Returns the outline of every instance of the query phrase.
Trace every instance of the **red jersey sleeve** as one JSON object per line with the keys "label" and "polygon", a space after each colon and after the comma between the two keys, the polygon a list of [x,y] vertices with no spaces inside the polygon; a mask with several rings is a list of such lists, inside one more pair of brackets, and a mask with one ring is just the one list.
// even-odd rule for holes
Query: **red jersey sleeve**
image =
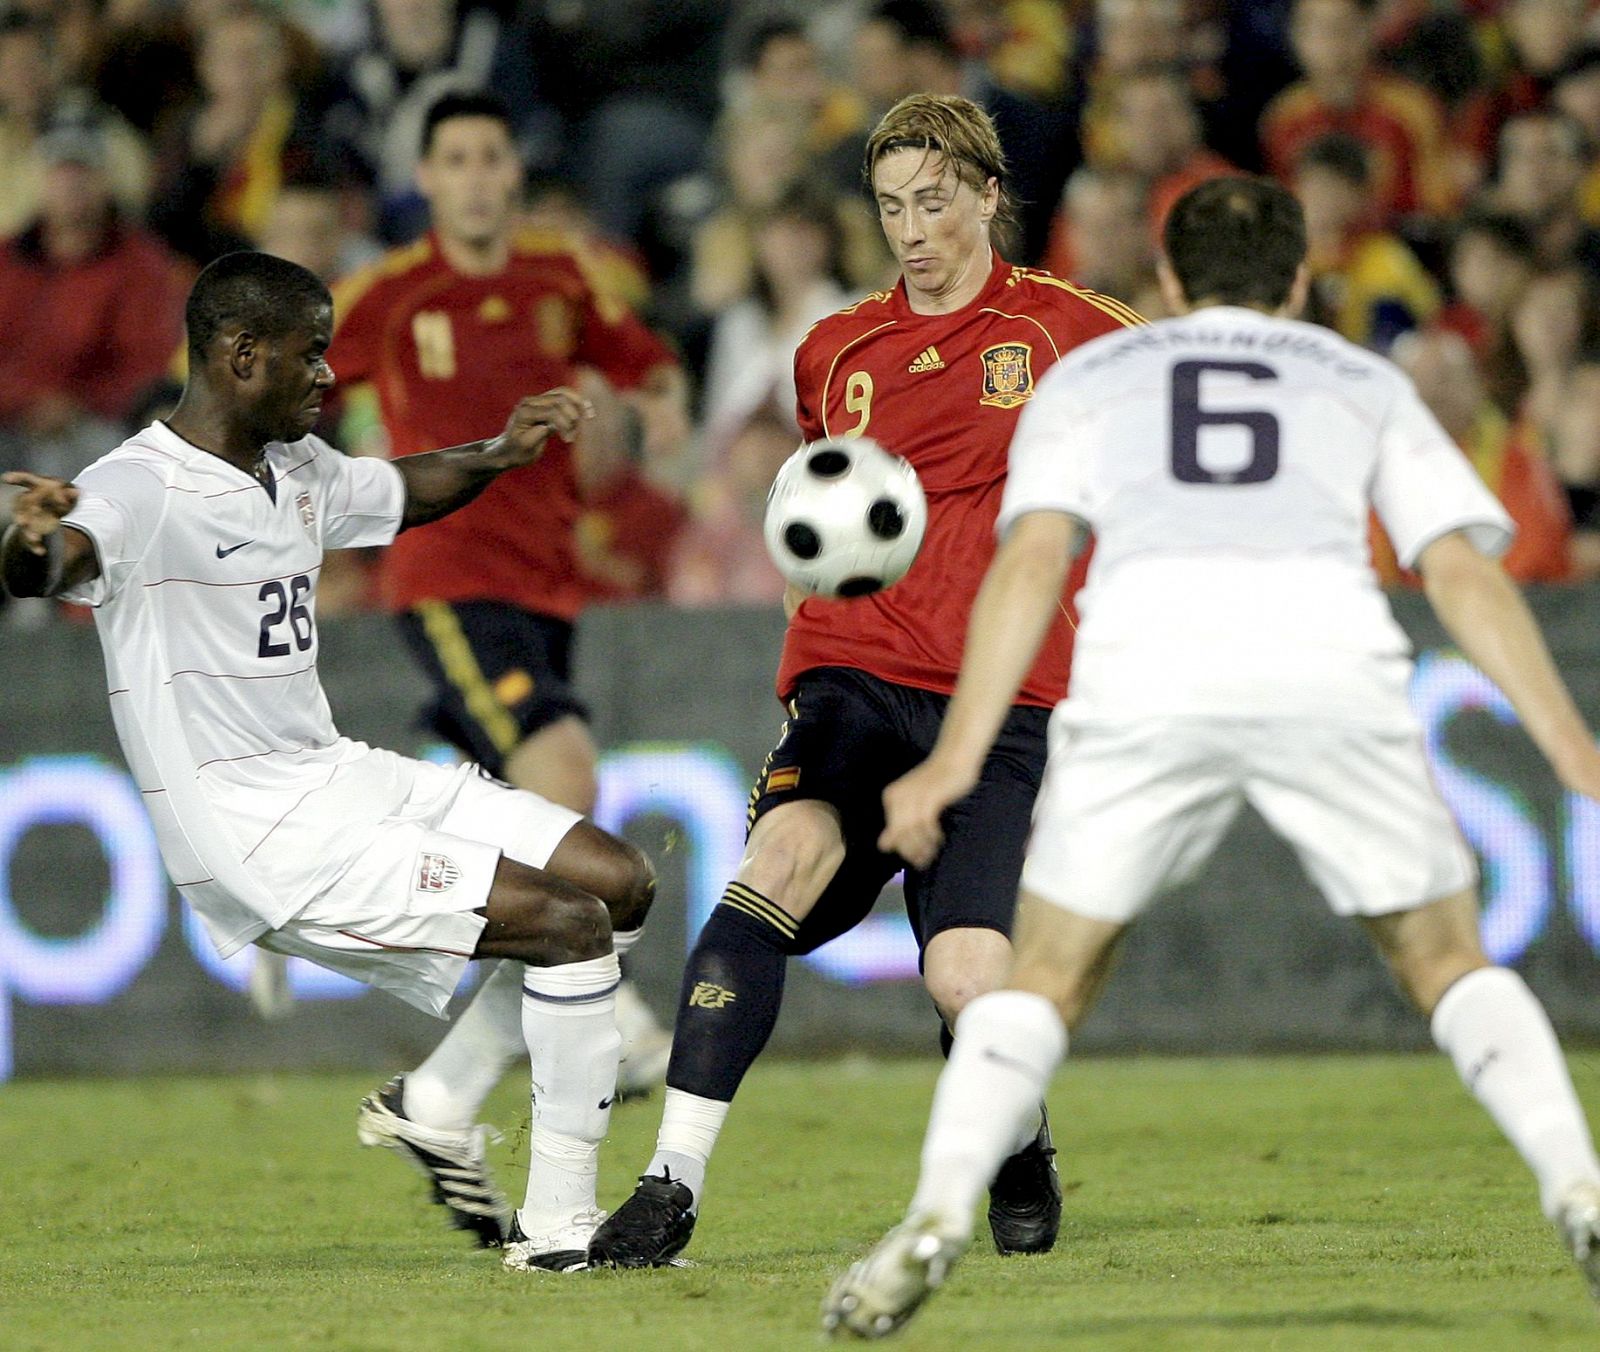
{"label": "red jersey sleeve", "polygon": [[794,362],[794,378],[797,398],[795,418],[803,438],[807,442],[819,439],[823,434],[819,411],[813,407],[816,389],[810,375],[808,358],[811,348],[809,332],[796,350]]}
{"label": "red jersey sleeve", "polygon": [[670,349],[648,329],[623,302],[606,296],[593,282],[583,261],[574,255],[583,282],[577,341],[573,354],[573,362],[597,368],[617,388],[630,389],[638,386],[652,368],[664,365],[677,366],[677,359]]}

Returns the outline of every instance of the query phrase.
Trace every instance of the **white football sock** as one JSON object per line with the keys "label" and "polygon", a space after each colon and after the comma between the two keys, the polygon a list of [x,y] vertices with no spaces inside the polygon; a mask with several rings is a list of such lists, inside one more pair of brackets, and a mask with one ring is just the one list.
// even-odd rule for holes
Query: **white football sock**
{"label": "white football sock", "polygon": [[656,1150],[646,1170],[647,1175],[667,1175],[689,1187],[695,1198],[693,1209],[697,1212],[701,1199],[709,1159],[731,1106],[730,1102],[712,1099],[668,1087]]}
{"label": "white football sock", "polygon": [[523,969],[521,1021],[532,1067],[533,1113],[527,1195],[519,1218],[529,1235],[563,1225],[577,1212],[594,1207],[599,1149],[606,1131],[615,1092],[621,1040],[615,1022],[615,993],[621,973],[614,953],[604,957],[547,967],[528,966]]}
{"label": "white football sock", "polygon": [[509,1067],[526,1054],[521,1018],[523,964],[508,959],[496,963],[472,999],[428,1058],[404,1077],[403,1108],[409,1119],[438,1130],[464,1130],[475,1124],[482,1104]]}
{"label": "white football sock", "polygon": [[626,956],[637,943],[642,936],[642,926],[634,929],[625,931],[613,931],[613,950],[619,959]]}
{"label": "white football sock", "polygon": [[932,1214],[953,1234],[970,1235],[978,1200],[1014,1148],[1023,1126],[1035,1117],[1049,1080],[1067,1051],[1067,1031],[1052,1003],[1039,995],[1005,989],[978,997],[961,1014],[949,1060],[939,1080],[922,1153],[921,1175],[908,1215]]}
{"label": "white football sock", "polygon": [[1600,1162],[1555,1035],[1545,1011],[1519,975],[1507,968],[1489,967],[1468,973],[1448,989],[1432,1013],[1431,1027],[1435,1043],[1450,1056],[1465,1085],[1476,1096],[1537,1177],[1544,1214],[1554,1218],[1566,1191],[1577,1181],[1600,1181]]}

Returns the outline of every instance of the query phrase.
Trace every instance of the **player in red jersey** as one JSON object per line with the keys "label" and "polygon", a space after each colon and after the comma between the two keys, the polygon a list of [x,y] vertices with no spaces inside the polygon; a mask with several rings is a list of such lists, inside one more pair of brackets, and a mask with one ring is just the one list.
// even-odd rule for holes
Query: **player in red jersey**
{"label": "player in red jersey", "polygon": [[[742,1076],[761,1051],[776,1020],[787,962],[860,923],[903,860],[879,851],[883,786],[927,755],[959,670],[968,611],[991,556],[1012,428],[1040,377],[1067,350],[1138,320],[1120,303],[1002,260],[990,245],[990,224],[1004,205],[1001,149],[988,115],[964,98],[915,95],[892,108],[868,140],[866,163],[883,228],[903,272],[901,283],[815,325],[795,355],[800,425],[808,438],[869,435],[914,463],[929,501],[929,524],[920,556],[904,580],[884,593],[847,602],[805,598],[792,613],[777,684],[790,716],[751,796],[751,834],[739,872],[701,932],[685,973],[657,1151],[633,1196],[597,1232],[589,1250],[591,1265],[643,1266],[664,1264],[687,1243],[694,1226],[710,1152]],[[1070,627],[1065,606],[974,791],[948,815],[946,849],[929,870],[906,870],[906,901],[921,948],[925,984],[948,1027],[968,1000],[997,987],[1008,971],[1015,888],[1044,758],[1048,709],[1063,696]],[[989,1219],[1000,1252],[1040,1252],[1053,1246],[1060,1215],[1060,1191],[1045,1123],[1037,1118],[994,1182]]]}
{"label": "player in red jersey", "polygon": [[[592,284],[583,256],[563,237],[519,227],[522,175],[505,106],[489,95],[452,93],[437,101],[426,116],[418,178],[432,214],[432,230],[335,289],[336,328],[328,358],[344,383],[374,386],[394,457],[480,438],[529,382],[577,386],[591,369],[641,403],[646,425],[683,415],[684,383],[673,356],[631,313]],[[398,539],[383,558],[382,590],[437,693],[430,715],[434,729],[492,774],[582,814],[594,809],[596,753],[581,705],[567,683],[572,624],[592,589],[575,556],[575,527],[582,512],[572,443],[552,438],[543,462],[505,474],[458,514]],[[385,1091],[419,1127],[448,1132],[469,1129],[486,1094],[515,1057],[521,975],[505,963],[423,1065],[392,1083]],[[618,1000],[628,1087],[641,1087],[660,1076],[667,1040],[641,1001],[625,985]],[[637,939],[637,931],[615,935],[619,955]]]}

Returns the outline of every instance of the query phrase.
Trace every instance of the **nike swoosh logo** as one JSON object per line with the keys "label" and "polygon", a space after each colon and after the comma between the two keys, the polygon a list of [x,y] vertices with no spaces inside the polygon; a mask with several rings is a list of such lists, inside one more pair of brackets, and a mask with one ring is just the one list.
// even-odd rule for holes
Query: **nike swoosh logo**
{"label": "nike swoosh logo", "polygon": [[252,539],[230,547],[225,550],[220,543],[216,545],[216,558],[223,559],[254,542]]}

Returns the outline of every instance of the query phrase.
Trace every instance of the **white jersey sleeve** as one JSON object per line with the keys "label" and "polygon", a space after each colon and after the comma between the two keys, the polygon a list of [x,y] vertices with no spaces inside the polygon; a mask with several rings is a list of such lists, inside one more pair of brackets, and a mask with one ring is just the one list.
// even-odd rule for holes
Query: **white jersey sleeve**
{"label": "white jersey sleeve", "polygon": [[403,476],[391,462],[378,457],[348,456],[317,440],[316,444],[323,483],[323,548],[333,549],[388,545],[396,537],[403,517],[406,499]]}
{"label": "white jersey sleeve", "polygon": [[1093,527],[1094,517],[1088,458],[1077,434],[1082,422],[1070,385],[1068,372],[1059,365],[1044,377],[1020,418],[1010,446],[1008,471],[996,531],[1002,538],[1020,516],[1036,511],[1055,511],[1070,515]]}
{"label": "white jersey sleeve", "polygon": [[1513,521],[1407,380],[1403,382],[1381,429],[1370,498],[1403,566],[1411,568],[1429,543],[1460,529],[1479,552],[1496,558],[1508,549],[1514,533]]}
{"label": "white jersey sleeve", "polygon": [[114,454],[92,464],[73,480],[80,493],[78,502],[63,522],[85,533],[93,543],[99,563],[99,575],[76,589],[62,593],[64,599],[98,607],[117,594],[156,536],[170,495],[161,478],[148,466]]}

